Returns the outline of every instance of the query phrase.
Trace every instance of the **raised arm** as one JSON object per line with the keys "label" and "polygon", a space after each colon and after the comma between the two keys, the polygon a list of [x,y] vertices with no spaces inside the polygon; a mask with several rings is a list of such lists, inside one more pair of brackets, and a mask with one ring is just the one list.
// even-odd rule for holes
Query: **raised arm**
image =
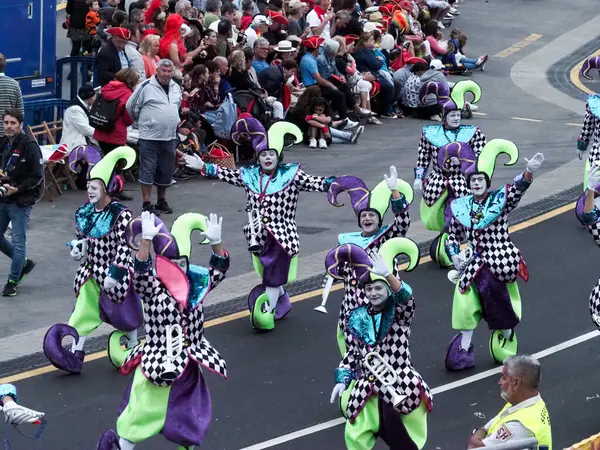
{"label": "raised arm", "polygon": [[508,185],[507,192],[506,213],[510,212],[517,207],[522,197],[533,181],[533,173],[541,168],[544,161],[544,157],[542,153],[537,153],[529,160],[525,157],[526,166],[526,170],[515,178],[512,184]]}
{"label": "raised arm", "polygon": [[325,177],[309,175],[300,169],[298,172],[294,181],[297,187],[300,191],[319,192],[327,192],[331,184],[335,181],[336,177],[333,176]]}
{"label": "raised arm", "polygon": [[206,218],[206,231],[202,233],[201,242],[208,238],[212,247],[212,254],[209,262],[210,290],[214,289],[225,277],[230,265],[230,259],[222,244],[221,238],[222,232],[222,224],[223,218],[218,218],[216,214],[210,214],[210,216]]}
{"label": "raised arm", "polygon": [[186,166],[199,172],[207,178],[219,180],[238,187],[243,187],[244,185],[240,170],[234,169],[223,168],[215,164],[210,163],[206,163],[197,155],[184,155]]}

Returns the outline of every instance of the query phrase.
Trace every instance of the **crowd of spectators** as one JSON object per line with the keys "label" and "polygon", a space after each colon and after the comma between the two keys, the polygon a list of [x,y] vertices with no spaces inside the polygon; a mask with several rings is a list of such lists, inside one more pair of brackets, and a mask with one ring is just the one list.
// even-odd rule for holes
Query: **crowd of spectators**
{"label": "crowd of spectators", "polygon": [[[421,86],[430,81],[452,85],[446,78],[447,73],[465,74],[484,69],[487,55],[469,59],[464,52],[468,35],[462,30],[448,28],[459,12],[456,0],[332,0],[272,0],[260,4],[253,0],[67,0],[68,36],[73,41],[72,54],[90,54],[96,56],[98,80],[103,105],[114,102],[114,129],[109,132],[82,127],[79,134],[70,132],[67,114],[65,135],[74,143],[93,137],[105,154],[125,142],[136,142],[140,154],[139,180],[142,185],[143,208],[158,213],[173,212],[166,200],[166,188],[177,179],[189,178],[180,163],[192,133],[199,141],[198,152],[205,152],[224,135],[215,131],[231,102],[237,107],[236,114],[251,113],[267,126],[278,120],[290,120],[303,130],[306,144],[311,148],[326,149],[330,144],[357,143],[366,125],[381,125],[381,119],[400,119],[408,116],[441,121],[439,105],[433,96],[421,98]],[[89,114],[95,99],[87,89],[77,100],[78,115]],[[157,202],[153,205],[150,198],[152,184],[157,186]]]}

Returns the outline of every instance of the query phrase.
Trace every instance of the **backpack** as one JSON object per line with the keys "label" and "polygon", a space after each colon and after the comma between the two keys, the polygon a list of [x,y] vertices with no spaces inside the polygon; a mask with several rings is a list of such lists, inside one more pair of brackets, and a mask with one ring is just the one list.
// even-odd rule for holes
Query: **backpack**
{"label": "backpack", "polygon": [[111,101],[106,100],[100,92],[90,111],[89,120],[90,125],[96,129],[106,132],[111,132],[114,128],[116,120],[115,114],[119,103],[119,98]]}

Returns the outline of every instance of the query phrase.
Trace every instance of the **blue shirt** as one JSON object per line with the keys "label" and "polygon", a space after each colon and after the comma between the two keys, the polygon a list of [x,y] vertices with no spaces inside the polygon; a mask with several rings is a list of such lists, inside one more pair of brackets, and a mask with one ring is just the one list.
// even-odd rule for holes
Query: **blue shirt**
{"label": "blue shirt", "polygon": [[269,65],[266,61],[262,61],[254,60],[252,63],[252,67],[254,68],[257,73],[269,67]]}
{"label": "blue shirt", "polygon": [[327,80],[333,75],[339,75],[337,68],[335,65],[335,60],[328,58],[323,51],[317,58],[318,71],[323,78]]}
{"label": "blue shirt", "polygon": [[319,72],[317,60],[312,54],[308,53],[303,56],[300,65],[300,72],[303,84],[306,87],[316,84],[317,82],[312,75]]}

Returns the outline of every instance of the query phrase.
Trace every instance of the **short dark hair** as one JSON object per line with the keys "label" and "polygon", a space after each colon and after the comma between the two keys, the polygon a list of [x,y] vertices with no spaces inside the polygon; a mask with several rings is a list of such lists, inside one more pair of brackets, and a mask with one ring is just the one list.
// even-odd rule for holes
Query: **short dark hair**
{"label": "short dark hair", "polygon": [[299,68],[295,60],[286,60],[281,63],[283,68],[287,70],[291,70]]}
{"label": "short dark hair", "polygon": [[2,73],[5,71],[7,64],[7,62],[5,57],[1,52],[0,54],[0,73]]}
{"label": "short dark hair", "polygon": [[99,0],[87,0],[86,5],[87,3],[88,8],[91,8],[94,2],[95,3],[99,3]]}
{"label": "short dark hair", "polygon": [[23,115],[19,109],[15,108],[7,108],[4,113],[3,118],[7,116],[10,116],[16,119],[19,123],[23,123],[24,120]]}
{"label": "short dark hair", "polygon": [[221,9],[221,14],[223,17],[226,13],[231,14],[235,13],[237,11],[237,7],[231,2],[226,2],[222,4]]}

